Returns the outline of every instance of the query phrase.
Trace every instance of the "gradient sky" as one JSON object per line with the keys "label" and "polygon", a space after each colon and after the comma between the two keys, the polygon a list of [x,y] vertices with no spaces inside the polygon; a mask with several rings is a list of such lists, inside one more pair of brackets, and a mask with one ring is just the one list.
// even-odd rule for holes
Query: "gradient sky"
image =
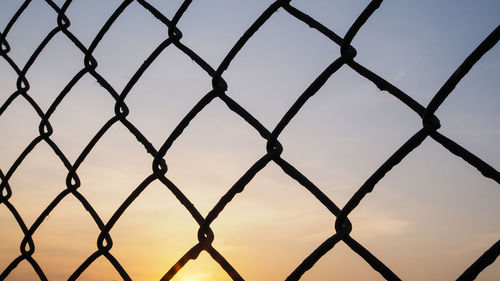
{"label": "gradient sky", "polygon": [[[429,138],[379,182],[349,217],[353,225],[352,236],[404,280],[454,280],[500,237],[500,190],[498,184],[482,176],[477,170]],[[422,125],[420,118],[411,110],[345,65],[311,98],[278,138],[284,147],[282,157],[304,174],[338,205],[342,207],[369,176]],[[464,1],[451,0],[385,1],[351,42],[358,52],[355,60],[394,84],[425,106],[472,50],[499,24],[500,2],[493,0]],[[335,217],[306,190],[273,163],[269,163],[226,208],[211,226],[216,236],[213,244],[246,280],[284,280],[308,254],[334,233]],[[229,86],[226,93],[255,116],[270,131],[302,92],[340,53],[340,47],[281,9],[246,44],[223,75]],[[169,165],[168,175],[204,216],[244,172],[265,153],[266,143],[254,129],[219,101],[215,100],[197,116],[164,157]],[[158,280],[197,240],[197,223],[162,184],[154,181],[127,210],[111,231],[114,245],[111,251],[134,280]],[[211,77],[179,50],[170,46],[158,57],[128,95],[129,119],[158,149],[182,118],[211,88]],[[500,81],[500,49],[497,45],[474,66],[436,113],[443,127],[439,130],[499,170],[500,166]],[[116,124],[107,132],[77,171],[82,183],[79,191],[88,199],[105,222],[138,184],[151,173],[151,157],[122,124]],[[240,36],[272,2],[264,0],[195,0],[177,25],[183,33],[182,42],[216,68]],[[34,233],[35,257],[50,280],[65,280],[95,249],[99,229],[74,197],[67,196]],[[167,35],[167,28],[134,1],[117,20],[93,53],[99,64],[96,70],[120,92],[138,67]],[[72,163],[92,137],[113,114],[114,99],[88,74],[77,83],[50,119],[55,133],[51,136]],[[14,194],[10,200],[29,226],[64,187],[67,171],[48,145],[42,142],[29,154],[9,181]],[[61,32],[53,38],[26,75],[31,85],[29,93],[45,111],[72,77],[83,67],[83,56]],[[0,169],[5,173],[23,150],[38,134],[39,118],[26,101],[18,97],[0,117]],[[12,49],[9,56],[22,67],[46,34],[56,27],[56,14],[44,1],[34,0],[6,37]],[[366,262],[341,242],[300,280],[384,280]],[[370,1],[294,0],[292,4],[342,36]],[[87,47],[121,1],[74,0],[66,13],[72,24],[69,28]],[[0,204],[0,273],[18,255],[22,233],[6,206]],[[197,260],[190,261],[173,280],[180,281],[230,280],[227,275],[204,251]],[[105,258],[100,258],[78,279],[104,281],[122,279]],[[17,77],[6,61],[0,58],[0,105],[15,91]],[[4,28],[22,1],[4,0],[0,4],[0,31]],[[6,280],[37,280],[28,262],[21,263]],[[148,1],[171,19],[182,1]],[[477,280],[494,281],[500,276],[500,265],[498,261],[484,271]]]}

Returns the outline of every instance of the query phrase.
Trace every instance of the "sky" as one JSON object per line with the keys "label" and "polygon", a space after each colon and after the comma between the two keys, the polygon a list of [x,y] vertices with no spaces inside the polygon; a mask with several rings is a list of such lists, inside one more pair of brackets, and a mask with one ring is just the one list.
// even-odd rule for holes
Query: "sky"
{"label": "sky", "polygon": [[[404,280],[454,280],[500,237],[500,186],[429,137],[384,177],[349,216],[353,225],[352,236]],[[303,107],[278,138],[283,147],[282,158],[291,163],[341,208],[364,182],[391,154],[423,126],[418,114],[346,66],[341,67]],[[425,107],[447,79],[480,42],[499,25],[500,2],[492,0],[384,1],[351,42],[357,51],[356,61],[391,82]],[[335,217],[303,187],[272,161],[230,202],[211,226],[215,234],[214,246],[246,280],[283,280],[317,247],[334,233]],[[271,131],[303,91],[340,53],[340,47],[281,8],[251,37],[223,74],[230,96]],[[194,119],[164,157],[169,167],[167,175],[205,216],[234,183],[266,152],[266,142],[252,127],[216,98]],[[110,232],[114,243],[111,252],[134,280],[159,280],[182,255],[197,243],[198,224],[167,188],[156,180],[132,203]],[[128,118],[158,149],[188,111],[212,88],[210,77],[184,53],[172,46],[165,49],[137,82],[125,100],[130,112]],[[500,48],[496,45],[476,64],[436,112],[443,126],[438,130],[499,170],[500,164],[500,94]],[[105,223],[135,188],[151,173],[152,158],[124,125],[117,123],[105,134],[78,169],[82,193]],[[193,2],[177,24],[183,35],[181,41],[216,69],[237,40],[273,1],[213,0]],[[34,257],[50,280],[66,280],[81,263],[97,249],[98,228],[76,198],[67,195],[32,236],[36,247]],[[111,27],[94,51],[98,71],[119,93],[145,59],[169,35],[166,27],[134,1]],[[92,137],[114,114],[114,98],[88,74],[80,79],[49,119],[54,130],[51,138],[73,164]],[[42,142],[25,158],[8,182],[13,191],[9,202],[15,206],[28,227],[64,188],[67,170],[46,142]],[[60,32],[46,46],[26,75],[30,85],[29,93],[44,111],[83,65],[84,55]],[[0,116],[0,170],[5,174],[28,144],[38,135],[39,117],[26,101],[18,97]],[[7,36],[12,60],[22,67],[45,36],[57,25],[57,14],[42,0],[33,0]],[[302,280],[385,280],[342,241],[303,276]],[[291,4],[343,37],[369,1],[292,0]],[[71,22],[70,31],[87,47],[121,1],[73,0],[66,13]],[[9,210],[0,204],[0,273],[18,256],[23,234]],[[208,254],[202,251],[198,259],[189,261],[172,280],[178,281],[232,280]],[[111,281],[122,278],[104,257],[97,259],[77,280]],[[0,105],[16,90],[17,76],[6,61],[0,57]],[[5,0],[0,3],[0,30],[4,29],[22,1]],[[6,280],[39,280],[26,260],[11,273]],[[148,1],[170,19],[183,1],[155,1]],[[498,260],[476,278],[481,281],[499,280],[500,266]]]}

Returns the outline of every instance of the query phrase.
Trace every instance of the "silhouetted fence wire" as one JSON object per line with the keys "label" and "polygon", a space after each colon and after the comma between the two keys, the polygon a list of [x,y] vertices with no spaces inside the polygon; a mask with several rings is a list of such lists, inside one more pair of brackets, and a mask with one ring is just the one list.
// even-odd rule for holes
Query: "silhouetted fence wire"
{"label": "silhouetted fence wire", "polygon": [[[132,280],[126,270],[110,252],[113,243],[110,231],[131,203],[154,181],[159,181],[175,195],[178,200],[190,213],[199,225],[198,242],[168,270],[161,280],[170,280],[190,259],[195,259],[204,250],[235,280],[244,280],[235,267],[211,245],[215,235],[210,226],[236,195],[244,191],[246,185],[270,162],[276,163],[287,174],[315,196],[336,218],[334,233],[306,257],[285,280],[297,280],[341,240],[387,280],[401,280],[393,271],[367,249],[350,236],[352,226],[348,216],[387,173],[426,139],[430,137],[474,167],[486,177],[500,183],[500,175],[497,170],[447,137],[438,132],[440,121],[434,114],[460,81],[483,55],[495,46],[500,37],[500,30],[498,26],[465,60],[434,96],[427,106],[422,105],[394,85],[355,61],[356,51],[351,42],[369,18],[379,7],[382,1],[371,1],[349,29],[343,38],[305,13],[292,6],[289,1],[279,0],[270,5],[244,33],[217,67],[213,67],[182,42],[182,31],[178,29],[177,23],[189,7],[192,1],[184,1],[171,20],[145,0],[135,1],[166,26],[168,35],[140,66],[121,92],[116,91],[96,70],[98,62],[93,56],[94,51],[115,21],[134,0],[124,0],[112,14],[87,48],[68,28],[72,22],[65,14],[72,1],[68,0],[60,7],[50,0],[44,0],[57,14],[57,26],[49,32],[30,57],[24,66],[17,64],[9,55],[8,33],[32,1],[28,0],[23,2],[0,35],[1,48],[0,55],[17,74],[16,90],[0,108],[0,117],[15,99],[25,99],[40,117],[39,135],[33,139],[7,171],[1,171],[0,202],[8,208],[24,234],[20,247],[20,254],[1,272],[0,279],[5,279],[19,263],[25,260],[29,262],[41,280],[47,280],[45,273],[33,256],[35,252],[35,242],[32,237],[48,215],[67,196],[74,196],[91,215],[100,232],[96,250],[74,271],[68,280],[75,280],[99,257],[105,257],[125,280]],[[338,206],[304,175],[280,156],[283,149],[278,139],[281,133],[303,106],[340,67],[349,67],[376,85],[379,89],[392,95],[406,105],[422,119],[422,127],[398,149],[372,174],[343,207]],[[274,129],[269,130],[226,93],[227,87],[223,75],[239,52],[253,35],[279,9],[287,12],[298,20],[315,29],[340,47],[340,55],[306,89],[284,115]],[[259,133],[267,142],[264,155],[248,169],[217,203],[205,218],[201,214],[184,194],[167,176],[167,164],[163,158],[171,146],[189,125],[190,121],[215,99],[221,100],[233,112],[241,117]],[[166,48],[177,48],[190,58],[212,78],[212,89],[191,109],[159,148],[154,147],[146,137],[127,118],[129,110],[125,102],[126,97],[145,71]],[[77,170],[94,147],[108,130],[117,123],[123,124],[153,157],[152,172],[126,199],[107,222],[103,221],[93,207],[79,191],[80,183]],[[105,123],[81,152],[75,162],[71,163],[51,137],[53,133],[50,118],[73,87],[84,75],[91,75],[115,99],[114,116]],[[29,153],[41,142],[48,144],[67,169],[66,186],[41,213],[32,225],[27,225],[15,207],[9,200],[14,191],[9,185],[9,180]],[[40,54],[56,34],[64,34],[84,56],[83,68],[71,79],[45,112],[29,94],[30,84],[25,76]],[[481,255],[457,280],[471,280],[476,278],[481,271],[495,261],[500,253],[500,240]]]}

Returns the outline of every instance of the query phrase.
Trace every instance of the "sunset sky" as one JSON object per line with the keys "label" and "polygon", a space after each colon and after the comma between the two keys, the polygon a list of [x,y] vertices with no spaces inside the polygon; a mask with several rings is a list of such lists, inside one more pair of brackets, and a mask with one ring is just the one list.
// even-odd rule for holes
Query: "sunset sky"
{"label": "sunset sky", "polygon": [[[403,280],[454,280],[500,237],[500,186],[429,137],[376,185],[374,189],[348,217],[354,226],[351,235]],[[397,99],[385,92],[347,66],[341,67],[303,107],[278,138],[284,149],[281,157],[293,165],[341,208],[373,172],[423,125],[419,116]],[[425,106],[466,57],[500,24],[500,2],[496,0],[424,0],[420,1],[384,1],[351,42],[357,51],[356,61],[392,83]],[[232,200],[210,226],[216,235],[213,245],[246,280],[283,280],[317,247],[334,233],[335,217],[310,193],[272,161]],[[281,8],[253,35],[222,75],[228,85],[227,95],[236,101],[271,131],[304,90],[340,53],[340,47]],[[189,199],[204,217],[252,164],[266,154],[266,139],[218,99],[213,100],[192,122],[164,156],[169,169],[166,175]],[[197,241],[198,223],[161,182],[153,181],[129,207],[110,232],[113,242],[111,251],[133,280],[159,280]],[[213,88],[210,76],[175,46],[166,48],[137,82],[125,100],[130,112],[127,118],[158,149],[190,109]],[[500,48],[496,45],[476,64],[436,112],[443,126],[438,130],[496,168],[500,170]],[[151,173],[152,157],[123,124],[117,123],[102,137],[77,171],[82,184],[78,189],[106,223],[131,192]],[[36,259],[49,280],[67,280],[79,265],[97,249],[98,226],[76,198],[69,194],[50,214],[33,235]],[[273,1],[265,0],[194,0],[178,23],[184,43],[215,69],[244,32]],[[96,70],[120,93],[144,60],[169,35],[166,27],[138,3],[133,1],[111,27],[93,53],[99,64]],[[87,73],[80,79],[49,118],[54,131],[51,137],[72,164],[99,129],[114,115],[115,99]],[[28,228],[55,197],[66,188],[67,169],[46,142],[41,141],[23,161],[8,182],[13,192],[9,201],[18,211]],[[69,81],[84,67],[84,56],[61,31],[55,35],[26,74],[31,88],[28,92],[45,112]],[[0,169],[5,175],[20,154],[39,133],[40,118],[25,99],[18,96],[0,116]],[[33,0],[8,34],[9,56],[21,69],[47,34],[57,26],[57,13],[43,0]],[[301,278],[307,281],[385,280],[341,241]],[[343,37],[369,1],[294,0],[290,3]],[[68,29],[87,47],[122,0],[73,0],[66,13],[72,24]],[[0,274],[19,254],[23,233],[5,204],[0,204]],[[189,261],[174,277],[173,281],[207,281],[232,280],[205,251],[196,260]],[[105,257],[98,258],[77,280],[99,281],[123,280]],[[0,60],[0,107],[16,89],[17,74],[2,56]],[[0,31],[2,31],[23,1],[5,0],[0,1]],[[29,263],[25,260],[5,279],[11,281],[39,280]],[[147,1],[170,19],[181,4],[181,0]],[[497,281],[500,274],[500,261],[495,261],[476,280]],[[63,0],[53,2],[62,7]]]}

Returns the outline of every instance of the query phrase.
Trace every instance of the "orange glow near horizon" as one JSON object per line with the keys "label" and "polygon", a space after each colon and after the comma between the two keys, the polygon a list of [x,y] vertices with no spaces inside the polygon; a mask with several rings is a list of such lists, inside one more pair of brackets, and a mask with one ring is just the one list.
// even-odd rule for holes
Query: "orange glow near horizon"
{"label": "orange glow near horizon", "polygon": [[[8,183],[13,195],[0,205],[0,274],[21,254],[20,246],[24,238],[21,223],[30,229],[55,198],[67,194],[42,221],[32,236],[34,247],[33,257],[49,281],[66,281],[98,248],[101,224],[107,225],[125,203],[131,202],[109,230],[113,244],[109,252],[134,281],[160,280],[198,241],[199,224],[229,192],[260,159],[271,159],[223,209],[209,225],[215,236],[211,246],[247,281],[283,281],[314,251],[335,233],[336,207],[341,210],[365,183],[405,142],[422,129],[421,111],[429,102],[468,55],[498,24],[500,1],[384,1],[354,37],[355,62],[344,63],[304,104],[291,120],[285,120],[292,107],[320,83],[314,83],[335,60],[341,61],[341,47],[295,14],[292,8],[280,8],[246,41],[240,38],[275,0],[148,1],[52,0],[22,1],[0,1],[0,32],[10,29],[0,50],[0,174],[9,176]],[[348,216],[353,228],[349,235],[405,281],[433,281],[454,280],[500,238],[500,190],[496,181],[483,176],[478,169],[443,146],[431,135],[386,174]],[[499,171],[500,163],[500,78],[500,46],[495,46],[471,69],[436,112],[442,126],[439,131]],[[303,275],[300,281],[386,280],[342,240]],[[371,0],[295,0],[289,3],[343,37]],[[188,261],[171,281],[231,281],[229,274],[204,250],[197,259]],[[124,279],[106,256],[100,256],[79,276],[78,281],[108,281]],[[170,27],[146,7],[146,1],[171,20],[183,3],[190,5],[176,23],[182,34],[181,45],[168,39]],[[236,42],[246,42],[221,75],[228,86],[223,95],[214,90],[212,69],[219,69]],[[4,281],[31,281],[40,279],[27,260],[23,260]],[[498,281],[500,273],[499,259],[479,275],[478,281]],[[378,85],[354,68],[357,63],[391,83],[395,88]],[[185,116],[214,93],[218,93],[177,136]],[[58,13],[52,4],[69,3],[65,14],[72,24],[65,29],[58,28]],[[267,151],[269,132],[278,132],[283,151],[279,156]],[[103,34],[101,41],[92,43],[120,4],[130,3]],[[152,162],[163,157],[168,168],[164,176],[174,185],[166,185]],[[66,179],[71,171],[79,175],[78,194],[69,193]],[[152,51],[170,41],[143,73],[138,72]],[[411,108],[393,95],[397,88],[412,98]],[[22,3],[30,4],[11,27],[8,23]],[[35,57],[31,57],[52,29],[56,33]],[[49,137],[39,131],[47,117],[53,132]],[[85,63],[91,55],[99,65],[90,71]],[[34,140],[41,140],[23,159],[24,152]],[[142,182],[157,177],[138,194]],[[129,111],[114,112],[123,101]],[[29,82],[29,89],[19,89],[25,77]],[[73,81],[82,70],[89,70],[77,81]],[[93,45],[92,55],[81,51]],[[162,147],[169,147],[164,155],[157,156]],[[294,174],[284,161],[301,173]],[[23,223],[15,220],[17,211]],[[117,98],[127,90],[124,100]]]}

